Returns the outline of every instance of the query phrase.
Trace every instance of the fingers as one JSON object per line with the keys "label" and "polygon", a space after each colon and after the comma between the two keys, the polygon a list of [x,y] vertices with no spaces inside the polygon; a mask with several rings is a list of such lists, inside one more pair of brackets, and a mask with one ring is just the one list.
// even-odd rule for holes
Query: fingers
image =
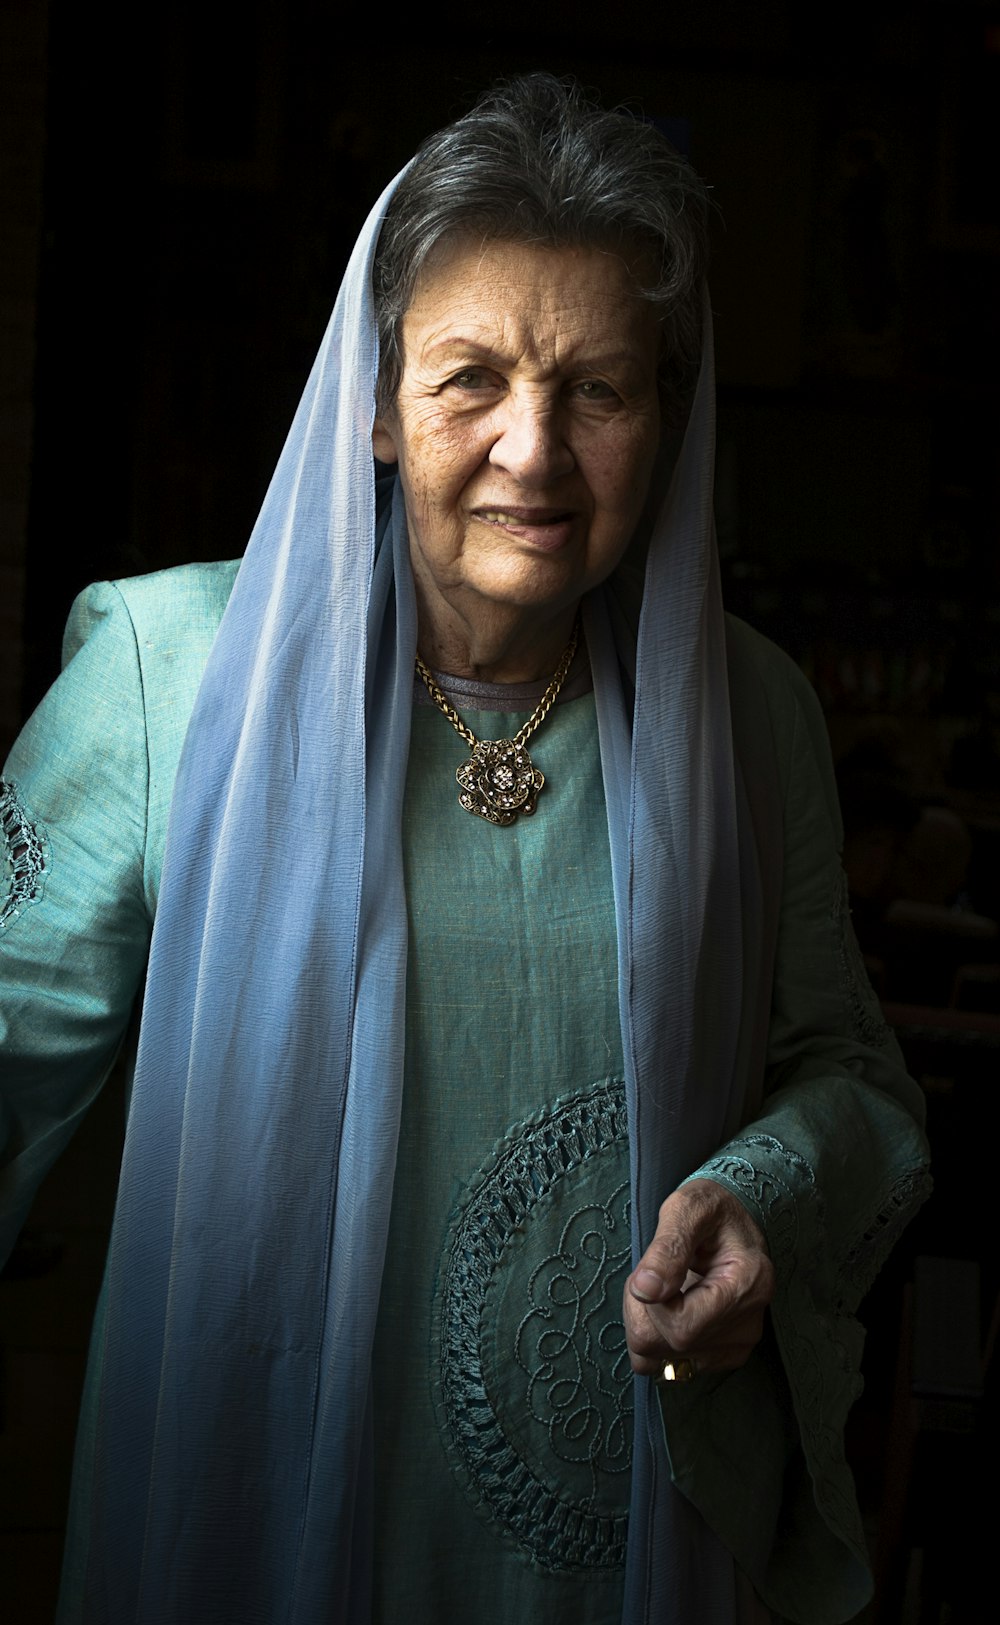
{"label": "fingers", "polygon": [[665,1305],[645,1305],[626,1298],[625,1327],[631,1364],[636,1373],[659,1376],[666,1362],[684,1358],[691,1359],[699,1371],[720,1371],[734,1369],[745,1363],[763,1334],[765,1310],[763,1304],[720,1303],[717,1292],[706,1293],[698,1286],[679,1296],[676,1301]]}
{"label": "fingers", "polygon": [[692,1359],[699,1370],[729,1370],[744,1363],[763,1334],[765,1312],[774,1290],[774,1274],[761,1232],[737,1198],[713,1181],[694,1181],[675,1192],[661,1207],[656,1234],[626,1285],[624,1301],[625,1328],[632,1366],[639,1373],[657,1375],[673,1356]]}
{"label": "fingers", "polygon": [[688,1271],[704,1277],[712,1268],[723,1269],[730,1260],[742,1263],[749,1255],[767,1256],[766,1242],[758,1226],[739,1200],[722,1186],[711,1180],[695,1180],[678,1188],[660,1207],[657,1231],[629,1281],[631,1291],[640,1301],[663,1302],[681,1290]]}

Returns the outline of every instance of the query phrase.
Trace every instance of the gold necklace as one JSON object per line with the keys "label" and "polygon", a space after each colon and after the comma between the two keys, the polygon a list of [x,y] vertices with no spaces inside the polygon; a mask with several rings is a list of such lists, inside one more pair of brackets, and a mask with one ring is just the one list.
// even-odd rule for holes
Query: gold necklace
{"label": "gold necklace", "polygon": [[545,782],[543,773],[533,765],[525,745],[546,718],[560,692],[576,651],[579,633],[579,618],[552,679],[531,716],[512,739],[479,740],[464,723],[418,655],[414,664],[432,700],[472,751],[472,757],[456,769],[456,778],[461,788],[458,800],[463,809],[496,825],[505,826],[515,822],[519,814],[530,816],[535,812],[538,795]]}

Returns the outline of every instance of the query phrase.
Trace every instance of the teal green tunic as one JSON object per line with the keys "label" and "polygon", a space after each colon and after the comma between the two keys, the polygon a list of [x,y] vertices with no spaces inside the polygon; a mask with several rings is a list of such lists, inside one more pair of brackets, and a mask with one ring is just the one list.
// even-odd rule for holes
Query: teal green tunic
{"label": "teal green tunic", "polygon": [[[625,1502],[627,1403],[618,1384],[621,1213],[613,1158],[624,1155],[607,839],[590,699],[567,701],[539,732],[534,758],[548,778],[536,820],[497,831],[458,809],[453,774],[464,748],[435,710],[418,707],[410,765],[406,860],[413,941],[407,1095],[376,1369],[383,1531],[378,1580],[382,1620],[413,1617],[415,1596],[426,1595],[425,1618],[447,1619],[437,1569],[449,1567],[466,1617],[521,1619],[521,1586],[535,1586],[536,1607],[559,1621],[559,1595],[572,1589],[573,1620],[615,1620],[614,1550]],[[766,1096],[739,1134],[697,1171],[735,1191],[764,1231],[778,1272],[769,1338],[741,1370],[678,1387],[661,1401],[673,1477],[778,1614],[815,1625],[854,1617],[871,1591],[863,1540],[842,1444],[843,1419],[857,1392],[860,1333],[853,1310],[895,1235],[926,1190],[918,1092],[908,1079],[858,963],[837,856],[839,826],[822,720],[801,677],[775,648],[735,621],[728,626],[730,682],[780,773],[781,910],[769,1005]],[[66,637],[67,669],[16,743],[0,786],[0,1256],[26,1215],[34,1191],[102,1084],[141,989],[174,776],[189,714],[237,566],[222,563],[94,587],[78,600]],[[87,1509],[78,1495],[65,1592],[86,1555]],[[85,1400],[78,1455],[84,1487],[94,1408]],[[420,1443],[399,1454],[400,1418]],[[595,1276],[582,1292],[581,1257]]]}
{"label": "teal green tunic", "polygon": [[[454,770],[469,752],[436,708],[416,705],[406,794],[404,850],[409,918],[406,1066],[401,1134],[375,1360],[377,1531],[375,1620],[459,1624],[473,1607],[478,1625],[503,1625],[520,1618],[612,1625],[620,1616],[631,1457],[632,1385],[621,1317],[621,1292],[629,1266],[629,1187],[610,851],[593,700],[590,694],[557,706],[532,744],[532,759],[547,776],[536,816],[495,828],[460,808]],[[480,738],[510,737],[528,715],[471,710],[460,701],[463,716]]]}

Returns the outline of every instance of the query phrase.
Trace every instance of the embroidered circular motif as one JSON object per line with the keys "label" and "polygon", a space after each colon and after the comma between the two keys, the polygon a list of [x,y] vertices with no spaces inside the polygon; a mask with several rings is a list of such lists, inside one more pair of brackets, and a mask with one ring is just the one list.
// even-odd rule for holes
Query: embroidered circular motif
{"label": "embroidered circular motif", "polygon": [[632,1444],[632,1381],[622,1321],[622,1289],[630,1264],[629,1184],[626,1106],[622,1081],[613,1079],[561,1101],[544,1114],[516,1126],[474,1179],[451,1229],[439,1283],[435,1322],[439,1345],[438,1416],[451,1461],[468,1494],[531,1560],[551,1570],[611,1569],[624,1563]]}

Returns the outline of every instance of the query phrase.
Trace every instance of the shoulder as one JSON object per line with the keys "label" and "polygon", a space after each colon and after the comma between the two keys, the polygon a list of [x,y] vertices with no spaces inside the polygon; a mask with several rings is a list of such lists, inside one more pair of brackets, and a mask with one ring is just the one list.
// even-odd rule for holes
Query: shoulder
{"label": "shoulder", "polygon": [[133,614],[161,616],[165,613],[181,617],[188,625],[193,617],[199,622],[217,623],[226,607],[241,561],[230,560],[186,565],[136,577],[120,579],[114,583]]}
{"label": "shoulder", "polygon": [[64,674],[60,684],[88,719],[102,711],[112,713],[117,734],[128,735],[129,747],[143,752],[146,803],[145,884],[151,912],[154,908],[173,783],[187,727],[208,658],[236,578],[240,561],[195,564],[139,577],[96,583],[79,596],[73,605],[64,640]]}
{"label": "shoulder", "polygon": [[137,577],[95,583],[80,594],[72,606],[63,647],[64,664],[68,664],[88,639],[101,629],[111,636],[134,639],[140,661],[151,655],[203,665],[233,588],[240,560],[182,566]]}

